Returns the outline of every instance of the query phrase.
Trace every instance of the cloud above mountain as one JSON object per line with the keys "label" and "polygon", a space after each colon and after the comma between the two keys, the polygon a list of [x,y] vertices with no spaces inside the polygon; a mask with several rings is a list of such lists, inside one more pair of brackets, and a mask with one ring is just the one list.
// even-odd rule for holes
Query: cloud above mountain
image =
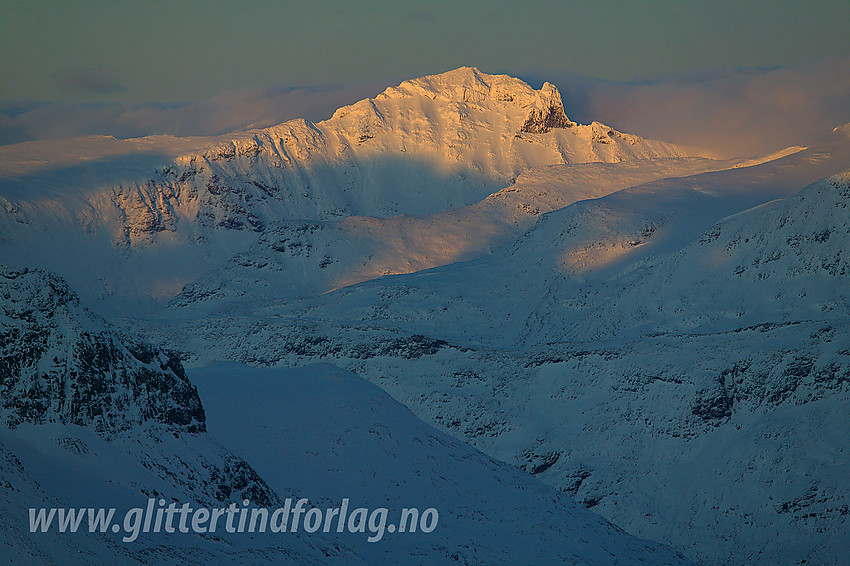
{"label": "cloud above mountain", "polygon": [[111,76],[103,70],[91,68],[78,68],[62,74],[56,78],[57,85],[64,90],[68,90],[82,92],[92,94],[108,94],[122,91],[126,88],[122,83]]}
{"label": "cloud above mountain", "polygon": [[[583,123],[598,120],[626,132],[710,150],[720,156],[751,155],[773,151],[791,145],[811,142],[829,133],[835,127],[850,122],[850,56],[791,67],[727,70],[708,74],[672,77],[646,82],[618,83],[582,76],[560,74],[541,69],[518,74],[536,86],[547,80],[560,87],[568,117]],[[229,90],[209,99],[173,104],[142,104],[120,103],[83,104],[24,101],[0,103],[0,144],[92,134],[105,134],[123,138],[154,134],[191,135],[213,135],[250,127],[268,126],[298,117],[319,120],[329,117],[336,108],[373,95],[402,79],[398,77],[379,82],[326,86],[278,87],[251,87]],[[105,78],[81,72],[65,78],[69,85],[78,88],[115,88],[98,79]]]}
{"label": "cloud above mountain", "polygon": [[[48,103],[36,101],[14,101],[0,102],[0,145],[32,140],[49,139],[95,134],[112,135],[119,138],[126,138],[157,134],[169,134],[177,136],[216,135],[250,127],[265,127],[303,116],[313,121],[328,118],[336,108],[376,94],[388,85],[380,84],[352,84],[346,85],[291,87],[251,87],[229,90],[209,99],[174,104],[91,103]],[[103,88],[107,86],[83,74],[66,77],[66,82],[79,88]]]}
{"label": "cloud above mountain", "polygon": [[710,149],[720,156],[749,155],[777,150],[794,144],[809,143],[830,133],[832,129],[850,122],[850,56],[820,61],[806,65],[766,69],[745,69],[720,71],[710,74],[669,78],[650,82],[616,83],[592,79],[561,76],[546,78],[536,71],[531,78],[553,82],[560,88],[568,115],[579,122],[599,120],[620,130],[686,145]]}

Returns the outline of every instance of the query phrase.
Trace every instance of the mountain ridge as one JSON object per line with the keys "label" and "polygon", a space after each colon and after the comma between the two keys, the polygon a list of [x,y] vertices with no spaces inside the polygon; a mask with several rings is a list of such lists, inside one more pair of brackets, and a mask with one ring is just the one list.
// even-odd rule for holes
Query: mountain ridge
{"label": "mountain ridge", "polygon": [[[385,218],[401,214],[420,216],[474,204],[512,184],[516,177],[537,167],[554,164],[639,162],[654,159],[693,159],[692,154],[673,145],[623,134],[597,123],[585,126],[572,123],[564,114],[559,92],[549,85],[537,91],[520,80],[467,68],[402,83],[373,98],[339,109],[332,118],[315,124],[301,119],[263,129],[206,139],[159,136],[126,141],[94,136],[76,144],[72,141],[0,147],[0,252],[8,263],[44,265],[69,279],[95,301],[131,296],[141,308],[149,308],[153,301],[174,296],[186,284],[218,266],[221,258],[245,251],[271,223],[283,220],[322,222],[358,216]],[[14,256],[14,247],[22,241],[54,240],[61,233],[58,246],[38,246],[32,258]],[[98,280],[79,272],[79,265],[93,264],[116,266]],[[47,147],[45,155],[34,155],[38,147]],[[126,300],[111,309],[127,308]]]}

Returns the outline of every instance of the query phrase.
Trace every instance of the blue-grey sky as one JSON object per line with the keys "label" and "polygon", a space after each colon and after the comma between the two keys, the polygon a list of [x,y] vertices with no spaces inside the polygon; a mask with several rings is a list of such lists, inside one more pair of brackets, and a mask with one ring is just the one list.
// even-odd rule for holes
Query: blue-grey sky
{"label": "blue-grey sky", "polygon": [[134,137],[151,134],[212,135],[304,117],[315,121],[328,117],[338,107],[375,94],[401,80],[473,64],[488,73],[508,73],[525,79],[536,88],[546,79],[560,88],[568,115],[583,123],[597,119],[626,132],[711,149],[723,155],[754,154],[814,140],[850,121],[850,1],[687,1],[687,0],[560,2],[545,1],[367,2],[178,1],[2,0],[0,4],[0,144],[92,134]]}
{"label": "blue-grey sky", "polygon": [[519,74],[533,69],[578,74],[618,81],[652,79],[667,75],[740,67],[788,66],[831,56],[850,55],[850,3],[845,0],[773,1],[602,0],[582,2],[556,1],[398,1],[394,2],[284,1],[176,1],[4,0],[0,5],[0,100],[168,102],[204,99],[234,88],[280,85],[303,86],[378,82],[445,71],[463,65],[475,65],[485,71]]}

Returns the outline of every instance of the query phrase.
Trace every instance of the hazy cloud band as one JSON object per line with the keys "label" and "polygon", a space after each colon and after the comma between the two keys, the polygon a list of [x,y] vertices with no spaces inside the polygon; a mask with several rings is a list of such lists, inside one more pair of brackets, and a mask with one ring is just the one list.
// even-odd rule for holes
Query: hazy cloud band
{"label": "hazy cloud band", "polygon": [[[850,56],[793,67],[725,71],[707,75],[678,77],[639,83],[616,83],[586,77],[560,75],[541,70],[519,74],[537,87],[545,79],[559,86],[570,118],[585,123],[595,119],[627,132],[711,150],[721,156],[750,155],[772,151],[794,144],[808,143],[829,133],[835,127],[850,122]],[[301,116],[314,121],[327,118],[336,108],[376,94],[396,79],[385,83],[291,88],[287,87],[249,88],[227,91],[209,99],[179,104],[139,104],[117,103],[88,104],[46,103],[28,101],[0,103],[0,144],[101,133],[123,138],[154,134],[191,135],[215,135],[249,127],[269,126]],[[104,88],[95,81],[88,88]],[[86,81],[82,74],[74,79]]]}

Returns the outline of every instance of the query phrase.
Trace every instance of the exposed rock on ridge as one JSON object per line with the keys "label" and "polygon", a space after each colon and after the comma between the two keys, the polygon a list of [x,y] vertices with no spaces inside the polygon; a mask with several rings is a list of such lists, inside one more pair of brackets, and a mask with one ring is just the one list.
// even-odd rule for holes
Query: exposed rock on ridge
{"label": "exposed rock on ridge", "polygon": [[2,302],[0,323],[0,419],[13,428],[24,422],[38,423],[55,422],[92,427],[105,437],[147,422],[159,423],[175,431],[200,432],[205,431],[205,415],[195,388],[188,380],[178,359],[172,354],[113,330],[103,321],[81,306],[77,297],[62,280],[44,271],[0,267],[0,295]]}

